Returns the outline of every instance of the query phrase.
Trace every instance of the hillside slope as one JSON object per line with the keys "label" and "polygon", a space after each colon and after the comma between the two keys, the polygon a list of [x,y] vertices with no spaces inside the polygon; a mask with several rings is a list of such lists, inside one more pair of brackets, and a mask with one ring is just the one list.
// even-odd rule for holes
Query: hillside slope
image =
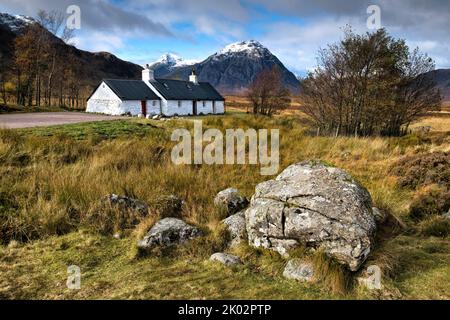
{"label": "hillside slope", "polygon": [[210,56],[202,62],[180,66],[172,66],[168,68],[163,68],[158,64],[158,69],[154,69],[156,77],[165,77],[181,79],[187,79],[192,70],[195,69],[200,81],[209,82],[224,94],[238,94],[244,92],[249,85],[262,70],[277,66],[281,72],[283,84],[294,93],[298,93],[300,85],[296,76],[285,67],[282,62],[265,47],[260,43],[254,40],[249,40],[228,45],[223,49]]}
{"label": "hillside slope", "polygon": [[[104,52],[96,52],[94,53],[78,49],[74,46],[65,43],[57,37],[51,35],[52,39],[59,45],[59,51],[62,56],[67,57],[66,61],[71,61],[71,63],[76,63],[79,67],[77,74],[80,82],[86,85],[93,86],[97,85],[102,78],[111,78],[140,79],[142,67],[133,63],[122,60],[110,53]],[[14,42],[17,36],[21,34],[28,25],[35,22],[32,18],[23,16],[15,16],[5,13],[0,13],[0,57],[10,66],[14,53]]]}

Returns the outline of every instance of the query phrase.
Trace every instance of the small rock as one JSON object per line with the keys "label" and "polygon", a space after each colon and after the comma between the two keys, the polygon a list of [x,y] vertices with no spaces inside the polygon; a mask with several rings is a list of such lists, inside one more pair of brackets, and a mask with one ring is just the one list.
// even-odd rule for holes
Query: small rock
{"label": "small rock", "polygon": [[151,118],[154,120],[159,120],[160,119],[160,115],[155,115]]}
{"label": "small rock", "polygon": [[214,203],[217,207],[222,209],[226,211],[228,215],[234,214],[246,208],[249,202],[245,197],[241,195],[237,189],[231,188],[227,189],[219,192],[214,199]]}
{"label": "small rock", "polygon": [[140,214],[140,215],[144,216],[148,214],[148,205],[144,202],[140,200],[131,198],[126,196],[120,196],[115,194],[111,194],[103,197],[99,202],[103,205],[108,205],[117,208],[122,211],[126,211],[130,210]]}
{"label": "small rock", "polygon": [[139,115],[138,113],[138,118],[144,118],[145,117],[141,112]]}
{"label": "small rock", "polygon": [[360,286],[364,287],[370,290],[381,290],[383,287],[381,282],[382,278],[382,273],[381,269],[377,266],[376,265],[372,265],[362,272],[360,276],[356,278],[357,282]]}
{"label": "small rock", "polygon": [[241,211],[221,221],[225,225],[229,233],[231,240],[229,246],[232,247],[236,246],[247,239],[246,226],[245,215],[245,211]]}
{"label": "small rock", "polygon": [[160,220],[152,227],[144,238],[138,242],[138,247],[144,249],[150,249],[158,246],[162,247],[166,247],[183,243],[196,237],[202,236],[203,232],[196,227],[188,224],[182,220],[175,218],[165,218]]}
{"label": "small rock", "polygon": [[287,264],[284,270],[283,275],[285,278],[300,281],[304,281],[308,282],[312,281],[314,274],[314,267],[312,263],[303,261],[299,259],[291,259]]}
{"label": "small rock", "polygon": [[116,233],[112,236],[116,239],[121,239],[121,235],[118,233]]}
{"label": "small rock", "polygon": [[214,253],[210,258],[211,261],[216,261],[221,263],[227,266],[233,266],[237,265],[242,264],[242,262],[239,257],[226,253]]}

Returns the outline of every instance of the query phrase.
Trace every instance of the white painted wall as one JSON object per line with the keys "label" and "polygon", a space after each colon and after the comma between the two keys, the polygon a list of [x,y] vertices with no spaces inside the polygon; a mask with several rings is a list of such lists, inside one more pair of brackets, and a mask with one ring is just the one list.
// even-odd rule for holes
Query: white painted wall
{"label": "white painted wall", "polygon": [[[162,110],[164,115],[168,116],[172,116],[176,114],[181,115],[192,115],[193,111],[193,104],[192,100],[167,100],[167,103],[164,105],[163,103]],[[181,101],[181,105],[179,106],[177,101]]]}
{"label": "white painted wall", "polygon": [[120,98],[103,82],[100,85],[87,102],[86,112],[99,113],[109,114],[114,115],[118,115],[122,114],[121,107],[122,102]]}
{"label": "white painted wall", "polygon": [[221,114],[225,113],[224,101],[215,101],[215,114]]}
{"label": "white painted wall", "polygon": [[148,100],[147,103],[147,114],[157,115],[161,114],[161,107],[162,101],[160,100]]}
{"label": "white painted wall", "polygon": [[[122,101],[103,81],[101,84],[87,102],[86,112],[109,114],[110,115],[121,115],[129,112],[132,115],[139,115],[141,112],[141,100],[128,100]],[[160,100],[147,100],[147,114],[160,114]]]}
{"label": "white painted wall", "polygon": [[198,101],[197,104],[197,114],[212,114],[213,112],[213,101]]}
{"label": "white painted wall", "polygon": [[[141,100],[127,100],[122,103],[120,110],[121,108],[122,112],[121,114],[129,113],[128,112],[132,114],[130,115],[136,116],[140,114],[142,110],[141,109]],[[147,113],[148,114],[160,114],[160,101],[158,100],[147,100],[146,103],[147,109],[146,107]],[[153,105],[153,102],[155,102],[155,105]]]}

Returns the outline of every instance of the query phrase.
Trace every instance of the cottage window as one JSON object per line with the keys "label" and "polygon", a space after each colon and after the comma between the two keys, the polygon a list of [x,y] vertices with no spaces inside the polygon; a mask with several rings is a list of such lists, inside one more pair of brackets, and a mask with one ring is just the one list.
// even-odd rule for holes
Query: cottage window
{"label": "cottage window", "polygon": [[203,101],[202,102],[203,109],[205,107],[206,103],[207,102]]}
{"label": "cottage window", "polygon": [[181,107],[181,101],[179,99],[178,103],[178,107]]}
{"label": "cottage window", "polygon": [[156,100],[153,100],[152,105],[152,106],[156,106]]}

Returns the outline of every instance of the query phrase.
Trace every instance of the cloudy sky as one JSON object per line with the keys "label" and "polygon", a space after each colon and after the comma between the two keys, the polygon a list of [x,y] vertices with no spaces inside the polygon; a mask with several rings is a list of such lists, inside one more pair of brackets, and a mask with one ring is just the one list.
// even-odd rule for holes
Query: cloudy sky
{"label": "cloudy sky", "polygon": [[81,11],[81,29],[77,31],[74,42],[79,48],[91,51],[109,51],[126,60],[141,64],[153,61],[166,52],[171,52],[179,55],[186,59],[202,60],[229,43],[249,39],[258,40],[276,54],[286,66],[299,75],[314,67],[316,51],[328,43],[338,41],[342,35],[342,28],[349,24],[358,32],[367,32],[368,5],[378,5],[381,10],[381,25],[396,37],[405,38],[411,46],[418,47],[435,59],[438,68],[450,68],[450,1],[446,0],[290,0],[161,0],[0,0],[0,12],[35,16],[39,9],[65,11],[69,5],[78,5]]}

